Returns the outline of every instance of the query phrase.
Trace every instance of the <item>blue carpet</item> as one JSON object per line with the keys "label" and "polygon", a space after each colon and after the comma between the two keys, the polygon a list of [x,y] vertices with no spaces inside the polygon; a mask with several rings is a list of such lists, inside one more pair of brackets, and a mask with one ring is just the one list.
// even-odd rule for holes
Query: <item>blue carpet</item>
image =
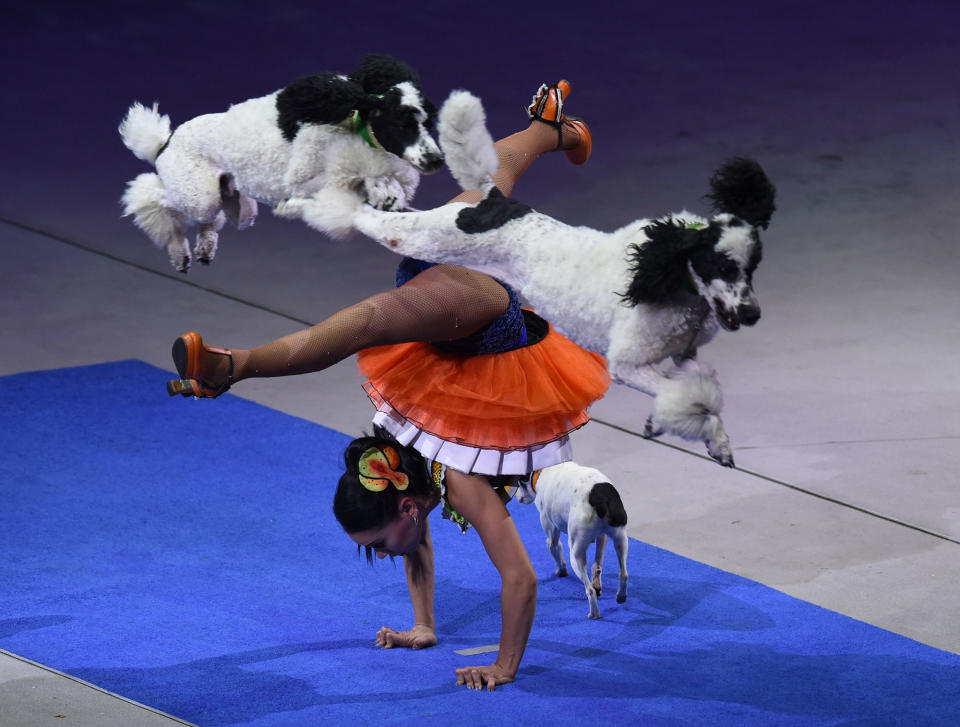
{"label": "blue carpet", "polygon": [[955,725],[960,711],[960,658],[795,599],[750,581],[632,540],[630,596],[624,605],[615,604],[616,568],[611,546],[599,621],[586,620],[587,604],[579,583],[555,578],[534,507],[512,503],[511,509],[541,577],[539,604],[531,640],[517,680],[490,695],[454,687],[454,668],[492,658],[458,656],[454,650],[495,643],[499,632],[499,582],[476,536],[436,521],[438,647],[420,652],[377,650],[372,639],[381,624],[403,627],[411,621],[402,567],[383,560],[369,568],[334,521],[330,505],[345,435],[228,395],[214,402],[168,399],[162,389],[168,373],[136,361],[0,377],[0,647],[205,727],[232,725],[418,724],[606,725]]}

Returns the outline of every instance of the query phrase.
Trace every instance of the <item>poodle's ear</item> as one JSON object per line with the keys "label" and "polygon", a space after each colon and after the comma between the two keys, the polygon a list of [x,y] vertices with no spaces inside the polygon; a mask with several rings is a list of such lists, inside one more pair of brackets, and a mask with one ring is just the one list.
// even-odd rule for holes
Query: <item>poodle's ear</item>
{"label": "poodle's ear", "polygon": [[386,55],[367,54],[361,61],[356,70],[349,74],[349,79],[362,87],[365,92],[372,94],[382,94],[395,85],[404,81],[410,81],[419,86],[420,80],[416,71],[406,63]]}
{"label": "poodle's ear", "polygon": [[737,157],[728,161],[715,171],[710,180],[711,193],[706,196],[712,201],[715,211],[730,213],[744,220],[753,226],[766,228],[775,209],[775,188],[761,167],[755,160]]}
{"label": "poodle's ear", "polygon": [[324,124],[339,123],[348,117],[367,96],[359,85],[331,72],[305,76],[295,81],[283,89],[277,96],[278,124],[285,139],[289,141],[293,140],[300,126],[305,123]]}
{"label": "poodle's ear", "polygon": [[626,305],[635,306],[641,303],[660,302],[687,284],[689,273],[687,263],[691,251],[702,246],[713,245],[717,239],[717,231],[710,227],[697,228],[689,227],[677,220],[658,220],[643,229],[649,239],[643,244],[630,244],[628,257],[630,262],[631,282],[627,292],[620,294]]}

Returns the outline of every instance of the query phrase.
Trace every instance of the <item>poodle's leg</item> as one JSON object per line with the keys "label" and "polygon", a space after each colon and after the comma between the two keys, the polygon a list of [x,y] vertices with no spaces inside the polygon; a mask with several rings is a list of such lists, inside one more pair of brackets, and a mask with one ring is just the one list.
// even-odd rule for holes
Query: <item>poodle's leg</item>
{"label": "poodle's leg", "polygon": [[453,264],[463,264],[470,251],[477,247],[477,235],[469,235],[462,232],[456,226],[457,214],[467,205],[459,204],[448,204],[431,210],[405,213],[382,212],[366,206],[358,207],[352,221],[359,231],[394,252],[422,259]]}
{"label": "poodle's leg", "polygon": [[393,177],[400,185],[403,196],[403,200],[402,205],[397,209],[407,209],[412,201],[419,185],[420,175],[410,164],[398,159],[394,165],[394,170]]}
{"label": "poodle's leg", "polygon": [[540,517],[541,525],[547,535],[547,545],[548,549],[555,561],[557,568],[554,574],[559,577],[566,577],[568,573],[563,553],[563,547],[560,541],[560,530],[556,528],[546,515],[541,513]]}
{"label": "poodle's leg", "polygon": [[[672,433],[687,439],[702,439],[710,456],[720,464],[727,467],[735,467],[731,443],[719,415],[702,412],[690,415],[686,423],[670,427],[664,424],[655,414],[651,414],[646,420],[642,437],[649,439],[654,439],[665,433]],[[685,434],[686,430],[695,430],[702,433],[694,438]]]}
{"label": "poodle's leg", "polygon": [[222,211],[215,221],[211,223],[203,223],[198,226],[194,251],[195,256],[198,261],[206,265],[210,264],[215,257],[218,245],[218,234],[220,230],[226,222],[226,214]]}
{"label": "poodle's leg", "polygon": [[594,563],[591,572],[591,582],[598,596],[602,595],[602,569],[608,537],[605,533],[600,533],[595,542],[595,554]]}
{"label": "poodle's leg", "polygon": [[628,539],[625,529],[621,527],[613,536],[614,545],[619,563],[619,584],[616,599],[617,603],[624,603],[627,597],[627,588],[628,576],[627,565]]}
{"label": "poodle's leg", "polygon": [[206,158],[171,148],[160,155],[157,159],[157,171],[162,178],[170,196],[192,224],[214,223],[222,212],[221,195],[221,186],[222,170]]}
{"label": "poodle's leg", "polygon": [[[349,135],[333,134],[327,127],[316,126],[301,129],[292,145],[290,160],[284,176],[284,185],[289,197],[274,211],[281,216],[302,218],[310,224],[308,219],[323,220],[320,224],[310,225],[327,232],[331,230],[326,218],[334,213],[317,209],[320,204],[337,204],[334,194],[356,194],[360,199],[353,202],[351,208],[356,206],[357,201],[365,201],[375,208],[390,211],[406,208],[419,181],[419,175],[407,162],[382,152],[373,150]],[[294,211],[296,207],[311,199],[315,202],[309,211],[299,214]],[[324,149],[322,160],[318,155],[317,149]]]}
{"label": "poodle's leg", "polygon": [[731,445],[719,414],[722,408],[722,397],[719,386],[714,375],[705,373],[687,374],[680,370],[674,377],[667,377],[652,365],[638,365],[618,360],[616,356],[608,354],[609,370],[614,380],[654,396],[654,407],[644,426],[643,437],[654,438],[666,432],[688,440],[704,442],[709,455],[723,466],[734,467],[734,462]]}
{"label": "poodle's leg", "polygon": [[727,433],[719,416],[714,415],[707,418],[707,426],[713,426],[713,434],[705,439],[706,446],[709,454],[712,458],[725,467],[735,468],[735,463],[732,451],[732,447]]}
{"label": "poodle's leg", "polygon": [[171,240],[166,246],[166,250],[171,264],[178,272],[185,273],[189,270],[192,258],[188,240],[184,235],[175,240]]}
{"label": "poodle's leg", "polygon": [[579,532],[571,528],[569,532],[570,559],[574,572],[583,584],[589,603],[588,619],[599,619],[600,615],[596,591],[589,576],[586,561],[586,554],[590,541],[587,533]]}
{"label": "poodle's leg", "polygon": [[319,190],[311,196],[293,196],[278,203],[273,209],[274,214],[279,217],[302,220],[309,226],[334,238],[345,238],[355,227],[356,220],[361,214],[359,210],[366,209],[373,213],[388,215],[388,219],[400,219],[407,216],[396,213],[383,213],[368,207],[361,207],[362,200],[358,192],[334,186],[329,186]]}
{"label": "poodle's leg", "polygon": [[253,226],[258,212],[257,201],[239,193],[235,186],[233,178],[229,175],[222,175],[220,180],[221,188],[221,205],[227,220],[237,229],[241,231]]}
{"label": "poodle's leg", "polygon": [[655,397],[664,382],[668,380],[661,371],[651,364],[638,365],[621,359],[611,350],[607,353],[608,363],[608,369],[612,379],[617,382],[621,383]]}
{"label": "poodle's leg", "polygon": [[[392,155],[374,154],[367,164],[360,164],[355,173],[357,180],[354,186],[362,192],[368,204],[377,209],[389,211],[401,211],[409,208],[420,181],[420,173],[409,163],[403,159]],[[365,149],[364,155],[355,160],[361,162],[373,152]]]}
{"label": "poodle's leg", "polygon": [[364,188],[368,204],[377,209],[388,211],[398,211],[407,207],[408,203],[404,188],[398,180],[390,177],[371,177],[363,180]]}

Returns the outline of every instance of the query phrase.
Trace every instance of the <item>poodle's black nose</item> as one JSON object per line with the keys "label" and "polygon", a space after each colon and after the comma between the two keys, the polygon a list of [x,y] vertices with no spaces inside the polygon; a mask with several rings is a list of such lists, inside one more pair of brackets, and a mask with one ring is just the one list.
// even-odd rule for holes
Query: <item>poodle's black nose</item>
{"label": "poodle's black nose", "polygon": [[425,157],[420,171],[425,174],[431,174],[440,170],[444,163],[444,158],[442,154],[430,154]]}
{"label": "poodle's black nose", "polygon": [[738,317],[743,325],[751,326],[757,323],[761,316],[761,312],[759,307],[755,305],[743,305],[738,308],[737,313]]}

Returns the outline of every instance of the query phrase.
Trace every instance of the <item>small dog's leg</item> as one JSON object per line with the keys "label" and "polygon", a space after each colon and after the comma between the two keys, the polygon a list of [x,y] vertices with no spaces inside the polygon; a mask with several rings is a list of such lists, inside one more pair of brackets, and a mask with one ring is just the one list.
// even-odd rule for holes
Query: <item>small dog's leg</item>
{"label": "small dog's leg", "polygon": [[627,584],[628,580],[627,561],[628,544],[629,540],[624,529],[622,527],[613,537],[614,546],[617,554],[620,569],[618,590],[616,596],[617,603],[622,603],[626,601],[627,595]]}
{"label": "small dog's leg", "polygon": [[605,533],[601,533],[596,539],[594,563],[592,568],[591,577],[591,582],[596,592],[598,597],[602,594],[602,569],[608,537]]}
{"label": "small dog's leg", "polygon": [[588,619],[600,619],[600,614],[597,599],[597,594],[591,582],[586,565],[586,553],[589,542],[582,539],[578,540],[575,532],[569,532],[569,542],[571,562],[575,573],[584,585],[589,604]]}
{"label": "small dog's leg", "polygon": [[541,524],[547,536],[547,546],[549,551],[553,557],[557,566],[555,573],[556,577],[566,577],[568,573],[563,553],[563,547],[560,541],[560,532],[545,515],[541,512]]}

